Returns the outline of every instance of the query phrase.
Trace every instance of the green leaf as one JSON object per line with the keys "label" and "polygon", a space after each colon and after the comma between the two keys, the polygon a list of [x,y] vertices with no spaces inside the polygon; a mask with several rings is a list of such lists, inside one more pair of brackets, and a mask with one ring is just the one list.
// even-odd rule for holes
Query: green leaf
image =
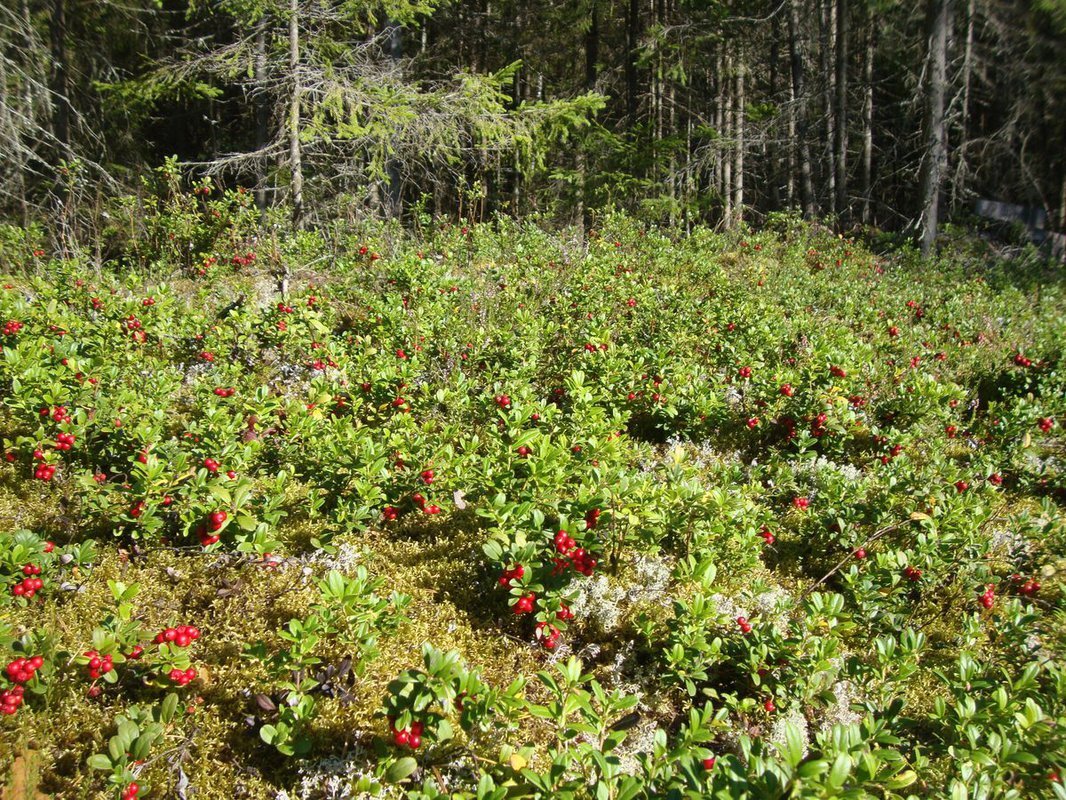
{"label": "green leaf", "polygon": [[93,769],[110,771],[113,766],[111,759],[107,755],[101,754],[94,754],[87,759],[88,766]]}
{"label": "green leaf", "polygon": [[408,756],[399,759],[388,769],[385,776],[385,780],[390,783],[398,783],[404,780],[414,773],[417,769],[418,765],[414,758]]}

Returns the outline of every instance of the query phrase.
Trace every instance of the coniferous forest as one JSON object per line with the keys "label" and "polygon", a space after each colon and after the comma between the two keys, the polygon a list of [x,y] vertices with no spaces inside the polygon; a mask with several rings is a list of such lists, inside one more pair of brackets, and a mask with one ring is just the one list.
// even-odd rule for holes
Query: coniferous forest
{"label": "coniferous forest", "polygon": [[1066,1],[1062,0],[779,0],[563,0],[0,0],[0,800],[73,799],[733,800],[837,799],[1066,800]]}

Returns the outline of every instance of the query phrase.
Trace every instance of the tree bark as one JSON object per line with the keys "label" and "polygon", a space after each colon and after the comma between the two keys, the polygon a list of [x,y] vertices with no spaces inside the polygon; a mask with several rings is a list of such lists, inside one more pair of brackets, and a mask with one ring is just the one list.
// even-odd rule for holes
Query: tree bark
{"label": "tree bark", "polygon": [[793,144],[796,155],[794,161],[798,164],[801,201],[803,208],[803,213],[806,218],[813,218],[818,214],[814,196],[808,134],[807,99],[805,95],[804,66],[804,59],[801,39],[799,11],[799,0],[789,0],[789,42],[793,93],[795,97],[796,135]]}
{"label": "tree bark", "polygon": [[836,59],[836,86],[835,109],[836,123],[836,208],[842,222],[847,222],[849,215],[849,196],[847,182],[847,162],[848,140],[847,111],[848,76],[848,51],[849,17],[847,0],[837,0]]}
{"label": "tree bark", "polygon": [[[256,145],[259,150],[265,149],[270,141],[270,101],[267,84],[267,37],[269,21],[265,12],[256,25],[256,33],[254,73],[257,96],[255,104],[256,118]],[[267,184],[269,177],[265,158],[260,160],[257,178],[256,203],[261,215],[265,214],[270,202]]]}
{"label": "tree bark", "polygon": [[743,220],[744,186],[745,128],[745,64],[743,54],[743,49],[741,49],[737,60],[735,80],[736,90],[736,99],[734,107],[735,151],[733,205],[733,218],[731,227],[741,224]]}
{"label": "tree bark", "polygon": [[867,11],[869,18],[867,28],[864,70],[863,137],[862,188],[863,205],[862,212],[862,221],[865,226],[872,223],[872,173],[873,161],[874,63],[876,52],[876,37],[875,20],[873,12]]}
{"label": "tree bark", "polygon": [[634,126],[637,118],[638,100],[638,72],[637,67],[639,39],[639,21],[640,17],[639,0],[629,0],[626,15],[626,46],[627,50],[625,68],[627,115],[630,126]]}
{"label": "tree bark", "polygon": [[[396,158],[390,158],[387,165],[388,184],[387,189],[387,203],[386,216],[393,218],[400,218],[402,211],[402,184],[401,165]],[[389,21],[389,58],[395,65],[402,59],[403,51],[403,45],[402,28],[398,22]]]}
{"label": "tree bark", "polygon": [[824,179],[826,183],[825,195],[828,201],[830,215],[835,216],[837,210],[836,177],[837,173],[835,159],[837,130],[834,100],[835,94],[835,72],[831,66],[833,54],[836,48],[836,36],[837,0],[825,0],[822,10],[822,23],[820,57],[823,108],[826,138]]}
{"label": "tree bark", "polygon": [[291,182],[292,224],[294,228],[300,229],[304,222],[302,157],[300,138],[301,95],[302,91],[300,69],[299,0],[290,0],[289,39],[289,61],[290,77],[293,82],[292,94],[289,112],[289,133]]}
{"label": "tree bark", "polygon": [[969,138],[969,123],[975,30],[976,0],[968,0],[967,7],[966,41],[964,46],[963,61],[961,69],[962,89],[959,129],[959,142],[955,152],[956,164],[952,181],[951,200],[951,210],[957,209],[965,192],[966,179],[968,174],[967,149]]}
{"label": "tree bark", "polygon": [[925,131],[925,150],[920,176],[921,215],[919,222],[919,243],[923,257],[928,257],[932,252],[937,234],[939,197],[947,148],[947,140],[945,124],[945,98],[947,86],[947,46],[950,23],[950,0],[929,0],[929,21],[927,70],[928,80],[926,92],[927,107]]}
{"label": "tree bark", "polygon": [[[779,152],[775,137],[771,136],[766,146],[770,171],[769,192],[769,202],[772,210],[777,210],[781,207],[780,184],[781,169]],[[779,30],[778,17],[774,17],[769,56],[769,93],[772,101],[776,103],[779,89],[778,85],[779,81],[778,73],[779,69]]]}
{"label": "tree bark", "polygon": [[731,226],[733,217],[732,205],[733,185],[733,154],[730,149],[734,146],[733,79],[733,58],[729,49],[730,45],[725,43],[726,53],[724,57],[724,71],[721,76],[723,86],[724,98],[723,120],[725,129],[723,133],[725,148],[721,155],[722,161],[722,179],[721,194],[723,202],[723,222],[726,229]]}

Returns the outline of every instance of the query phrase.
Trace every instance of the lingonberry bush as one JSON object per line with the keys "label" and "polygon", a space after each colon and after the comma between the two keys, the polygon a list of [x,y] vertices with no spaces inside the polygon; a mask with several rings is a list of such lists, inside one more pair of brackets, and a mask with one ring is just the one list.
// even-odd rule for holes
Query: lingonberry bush
{"label": "lingonberry bush", "polygon": [[649,230],[624,217],[605,218],[583,248],[527,223],[424,227],[418,235],[367,223],[278,237],[263,234],[247,194],[184,182],[171,164],[143,197],[122,203],[103,248],[113,259],[90,268],[88,254],[40,255],[41,232],[7,231],[0,295],[0,518],[0,763],[19,783],[55,796],[529,798],[748,797],[1062,797],[1066,759],[1065,448],[1066,276],[1026,256],[1006,263],[946,252],[933,270],[905,251],[883,254],[788,218],[770,218],[763,233]]}

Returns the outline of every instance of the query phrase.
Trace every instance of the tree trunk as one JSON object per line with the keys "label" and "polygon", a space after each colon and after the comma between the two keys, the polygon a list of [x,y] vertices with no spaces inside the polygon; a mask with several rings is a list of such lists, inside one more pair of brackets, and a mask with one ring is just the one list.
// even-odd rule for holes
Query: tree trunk
{"label": "tree trunk", "polygon": [[804,216],[809,219],[817,216],[817,208],[814,197],[808,133],[807,99],[805,95],[803,54],[800,29],[799,0],[789,0],[789,42],[793,92],[795,97],[796,135],[793,146],[796,153],[794,161],[799,164],[801,201]]}
{"label": "tree trunk", "polygon": [[727,230],[732,224],[733,215],[732,206],[733,184],[733,154],[730,149],[734,146],[733,77],[733,58],[729,49],[730,45],[725,43],[726,53],[724,59],[724,71],[721,76],[723,87],[725,105],[723,111],[725,151],[721,154],[722,162],[722,179],[721,194],[723,202],[723,224]]}
{"label": "tree trunk", "polygon": [[830,67],[832,55],[836,48],[837,0],[825,0],[822,10],[822,23],[820,57],[820,64],[822,76],[822,102],[826,128],[825,167],[824,177],[826,184],[825,195],[828,201],[830,215],[835,216],[837,210],[836,201],[836,165],[835,161],[837,128],[834,102],[835,92],[835,71]]}
{"label": "tree trunk", "polygon": [[876,50],[876,24],[873,12],[867,11],[869,17],[866,38],[866,49],[864,69],[863,136],[862,190],[863,205],[862,221],[865,226],[872,223],[872,173],[873,157],[874,65]]}
{"label": "tree trunk", "polygon": [[[402,179],[400,162],[395,158],[390,158],[387,165],[388,184],[387,189],[387,203],[386,216],[393,218],[400,218],[402,210]],[[397,21],[389,21],[389,58],[395,65],[402,59],[403,51],[403,44],[402,29]]]}
{"label": "tree trunk", "polygon": [[[265,12],[258,22],[256,28],[255,56],[254,71],[256,90],[256,147],[261,151],[268,147],[270,140],[270,101],[267,85],[267,36],[269,21]],[[270,201],[267,184],[269,179],[266,159],[260,158],[257,178],[256,203],[261,215],[265,214]]]}
{"label": "tree trunk", "polygon": [[67,29],[65,0],[53,0],[50,30],[52,65],[51,88],[53,111],[53,134],[61,148],[60,158],[65,158],[70,139],[69,68],[66,45]]}
{"label": "tree trunk", "polygon": [[303,226],[303,179],[301,145],[299,137],[300,131],[301,97],[302,93],[299,58],[300,41],[299,34],[299,0],[290,0],[289,41],[289,62],[290,78],[293,82],[292,94],[289,112],[289,134],[291,181],[292,223],[294,228],[299,229]]}
{"label": "tree trunk", "polygon": [[962,92],[959,127],[959,142],[955,152],[956,164],[953,177],[951,193],[951,209],[956,210],[963,198],[968,171],[967,150],[969,135],[969,121],[975,30],[976,4],[975,0],[967,0],[967,23],[962,68]]}
{"label": "tree trunk", "polygon": [[950,0],[929,0],[929,21],[927,71],[927,106],[925,132],[925,150],[920,176],[921,215],[919,222],[919,242],[923,257],[928,257],[932,252],[937,234],[939,198],[947,147],[945,123],[945,98],[947,86],[947,46],[950,21]]}
{"label": "tree trunk", "polygon": [[[770,172],[769,191],[769,202],[772,210],[777,210],[781,208],[780,185],[780,158],[775,136],[771,136],[766,146]],[[769,93],[772,102],[776,102],[779,89],[778,85],[779,55],[779,27],[776,15],[773,24],[769,57]]]}
{"label": "tree trunk", "polygon": [[733,207],[733,218],[731,227],[741,224],[743,220],[744,186],[745,128],[745,64],[742,48],[738,57],[735,80],[736,90],[736,99],[734,107],[735,152]]}
{"label": "tree trunk", "polygon": [[842,222],[847,222],[849,215],[849,197],[847,183],[847,162],[848,138],[847,115],[849,14],[847,0],[837,0],[836,59],[836,88],[836,173],[836,208]]}
{"label": "tree trunk", "polygon": [[627,50],[625,68],[627,115],[630,128],[636,125],[638,105],[638,72],[637,67],[639,39],[639,21],[640,17],[639,0],[629,0],[627,8],[626,21],[626,46]]}

